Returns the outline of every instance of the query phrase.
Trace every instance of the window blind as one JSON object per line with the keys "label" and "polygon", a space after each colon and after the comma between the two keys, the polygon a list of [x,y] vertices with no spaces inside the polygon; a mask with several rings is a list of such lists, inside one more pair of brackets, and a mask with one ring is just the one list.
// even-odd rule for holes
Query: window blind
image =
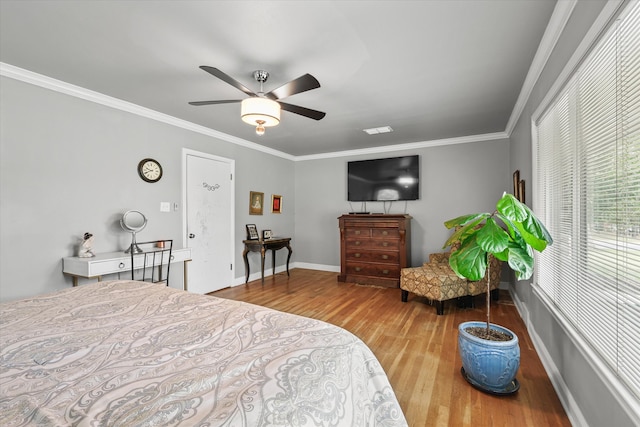
{"label": "window blind", "polygon": [[555,242],[539,255],[534,283],[553,303],[551,309],[563,316],[588,343],[611,370],[636,396],[640,396],[640,256],[640,2],[631,2],[612,27],[593,48],[553,102],[536,123],[536,158],[534,166],[536,173],[535,209],[551,233]]}

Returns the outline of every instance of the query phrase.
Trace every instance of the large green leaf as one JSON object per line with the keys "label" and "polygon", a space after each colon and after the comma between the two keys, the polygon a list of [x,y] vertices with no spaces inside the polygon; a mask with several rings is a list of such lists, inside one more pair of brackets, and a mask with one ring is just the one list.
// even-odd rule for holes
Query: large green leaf
{"label": "large green leaf", "polygon": [[523,204],[519,201],[512,195],[508,193],[504,193],[502,198],[497,202],[496,207],[497,211],[513,222],[520,222],[524,221],[527,217],[527,212]]}
{"label": "large green leaf", "polygon": [[537,237],[528,230],[523,223],[518,222],[514,222],[514,226],[516,227],[524,241],[530,245],[537,251],[541,252],[545,249],[547,245],[546,241]]}
{"label": "large green leaf", "polygon": [[536,216],[530,209],[528,206],[524,205],[524,207],[528,214],[527,218],[523,224],[524,228],[531,234],[538,238],[545,241],[549,245],[553,243],[553,240],[550,234],[544,225]]}
{"label": "large green leaf", "polygon": [[485,275],[487,264],[487,253],[478,245],[474,235],[462,242],[460,249],[451,253],[449,260],[451,268],[460,276],[468,279],[472,281],[476,281],[482,279]]}
{"label": "large green leaf", "polygon": [[461,241],[465,239],[474,232],[475,227],[480,223],[486,218],[490,217],[490,214],[486,213],[481,214],[477,214],[472,216],[464,216],[469,218],[468,222],[463,222],[464,226],[460,226],[449,238],[445,243],[444,248],[450,246],[457,241]]}
{"label": "large green leaf", "polygon": [[524,280],[530,278],[533,272],[534,258],[530,255],[526,249],[516,245],[510,245],[509,250],[508,263],[511,268],[515,271],[517,280]]}
{"label": "large green leaf", "polygon": [[500,252],[494,252],[493,255],[499,260],[505,262],[509,261],[508,260],[509,249],[507,247],[504,251]]}
{"label": "large green leaf", "polygon": [[477,213],[475,214],[470,214],[464,215],[444,222],[446,228],[450,229],[457,226],[465,225],[469,222],[481,217],[485,218],[491,215],[487,213]]}
{"label": "large green leaf", "polygon": [[506,231],[499,226],[493,218],[488,218],[486,224],[477,233],[477,241],[479,246],[485,251],[491,253],[501,252],[506,249],[510,239]]}

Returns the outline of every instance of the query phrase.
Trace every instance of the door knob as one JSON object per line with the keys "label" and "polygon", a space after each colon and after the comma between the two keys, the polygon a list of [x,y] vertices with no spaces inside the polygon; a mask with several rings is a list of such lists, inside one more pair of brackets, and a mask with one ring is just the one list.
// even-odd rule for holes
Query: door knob
{"label": "door knob", "polygon": [[195,238],[195,234],[191,233],[187,236],[191,239]]}

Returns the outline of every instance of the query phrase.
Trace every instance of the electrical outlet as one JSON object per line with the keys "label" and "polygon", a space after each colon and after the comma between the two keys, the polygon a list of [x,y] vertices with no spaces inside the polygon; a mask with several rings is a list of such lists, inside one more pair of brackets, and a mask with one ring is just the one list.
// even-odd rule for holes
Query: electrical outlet
{"label": "electrical outlet", "polygon": [[163,212],[170,212],[171,208],[171,203],[169,202],[161,202],[160,205],[160,211]]}

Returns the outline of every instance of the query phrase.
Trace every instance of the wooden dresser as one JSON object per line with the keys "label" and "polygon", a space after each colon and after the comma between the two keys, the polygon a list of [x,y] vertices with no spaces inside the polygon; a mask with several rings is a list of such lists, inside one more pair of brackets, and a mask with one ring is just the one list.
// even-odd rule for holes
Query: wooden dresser
{"label": "wooden dresser", "polygon": [[409,266],[411,259],[410,224],[412,216],[407,215],[355,214],[338,217],[339,221],[341,252],[341,272],[337,280],[341,282],[351,282],[389,287],[399,287],[401,269]]}

